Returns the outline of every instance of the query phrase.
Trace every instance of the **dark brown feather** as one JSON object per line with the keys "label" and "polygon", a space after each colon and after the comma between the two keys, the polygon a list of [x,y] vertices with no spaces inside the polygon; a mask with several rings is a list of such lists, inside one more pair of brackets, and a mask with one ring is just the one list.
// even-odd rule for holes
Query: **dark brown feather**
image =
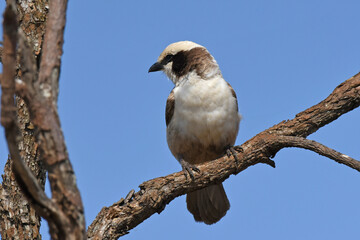
{"label": "dark brown feather", "polygon": [[172,90],[168,97],[166,104],[165,117],[166,122],[166,126],[168,126],[173,116],[175,107],[175,103],[174,90]]}
{"label": "dark brown feather", "polygon": [[195,221],[202,222],[209,224],[213,224],[219,221],[223,217],[224,217],[226,213],[230,208],[230,204],[222,184],[221,183],[217,185],[213,185],[187,194],[186,201],[188,210],[193,214]]}
{"label": "dark brown feather", "polygon": [[238,112],[238,103],[236,93],[230,84],[227,82],[228,85],[231,91],[232,95],[236,100],[236,104],[237,110]]}
{"label": "dark brown feather", "polygon": [[200,47],[196,47],[188,51],[181,51],[176,54],[172,57],[173,64],[172,67],[172,71],[179,77],[180,77],[194,70],[196,70],[196,72],[199,76],[204,78],[205,76],[205,71],[213,65],[215,64],[212,57],[208,51],[204,48]]}

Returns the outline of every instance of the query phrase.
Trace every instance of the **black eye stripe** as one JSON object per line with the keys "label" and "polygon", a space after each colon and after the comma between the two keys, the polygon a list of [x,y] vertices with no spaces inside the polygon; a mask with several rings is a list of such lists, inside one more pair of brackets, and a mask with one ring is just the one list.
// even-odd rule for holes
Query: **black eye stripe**
{"label": "black eye stripe", "polygon": [[174,55],[170,54],[169,54],[160,62],[164,65],[165,65],[173,60]]}
{"label": "black eye stripe", "polygon": [[181,76],[185,74],[185,69],[188,65],[188,61],[187,56],[188,52],[181,51],[174,55],[174,56],[172,60],[173,61],[172,70],[177,76]]}

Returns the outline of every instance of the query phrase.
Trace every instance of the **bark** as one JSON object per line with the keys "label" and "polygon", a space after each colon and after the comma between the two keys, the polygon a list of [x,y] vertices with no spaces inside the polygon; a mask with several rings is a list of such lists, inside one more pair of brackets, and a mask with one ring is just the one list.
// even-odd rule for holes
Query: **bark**
{"label": "bark", "polygon": [[[39,232],[40,226],[40,217],[29,203],[16,182],[12,167],[12,159],[9,157],[4,169],[3,180],[0,186],[0,232],[3,239],[42,239]],[[40,184],[44,189],[46,173],[42,163],[39,158],[38,144],[36,142],[34,135],[35,128],[30,120],[30,116],[26,105],[22,99],[18,97],[16,99],[17,113],[17,117],[19,129],[19,139],[18,148],[21,158],[25,161]],[[35,57],[39,56],[41,49],[41,44],[45,27],[46,14],[47,14],[45,1],[32,1],[31,3],[24,1],[16,4],[18,14],[17,15],[20,26],[26,34],[27,40],[32,48]],[[16,66],[16,78],[21,78],[21,71],[18,63]],[[1,57],[3,50],[1,47]]]}
{"label": "bark", "polygon": [[198,166],[201,172],[195,175],[195,180],[188,180],[181,171],[167,176],[158,178],[142,183],[138,192],[130,191],[126,199],[122,199],[111,206],[102,208],[102,209],[88,229],[88,239],[116,239],[128,233],[128,231],[138,225],[153,214],[162,212],[167,204],[175,198],[179,196],[205,187],[214,184],[222,182],[228,178],[232,174],[236,175],[250,166],[260,163],[265,163],[273,167],[276,167],[272,159],[279,150],[288,147],[298,147],[311,150],[352,168],[360,172],[360,162],[323,145],[307,139],[306,137],[320,128],[333,121],[342,115],[356,108],[360,105],[360,73],[341,84],[324,100],[318,104],[296,115],[294,119],[288,121],[284,121],[260,133],[237,148],[242,150],[238,152],[238,164],[233,157],[225,156],[215,160]]}
{"label": "bark", "polygon": [[[80,194],[77,188],[74,173],[69,159],[60,125],[57,110],[58,83],[60,70],[67,1],[59,0],[51,0],[48,7],[45,1],[23,1],[19,3],[21,7],[30,7],[36,11],[29,14],[21,9],[17,12],[15,8],[15,2],[9,0],[4,15],[4,52],[2,56],[3,66],[3,75],[1,84],[2,90],[2,115],[1,122],[5,129],[5,133],[12,161],[13,176],[16,180],[24,194],[38,213],[48,221],[51,235],[53,239],[85,239],[85,224]],[[52,200],[45,195],[42,187],[28,167],[24,163],[24,158],[16,147],[21,144],[18,135],[19,129],[13,101],[15,92],[19,97],[19,104],[29,106],[27,114],[33,122],[26,127],[33,129],[32,133],[38,143],[34,142],[43,163],[48,172],[52,194]],[[19,58],[21,67],[18,71],[19,77],[15,79],[15,58],[16,45],[20,50]],[[18,32],[16,15],[20,15],[20,19],[34,21],[24,25],[22,29]],[[46,25],[38,25],[38,21],[44,21],[47,20]],[[46,16],[49,8],[49,17]],[[42,36],[46,29],[46,35]],[[31,40],[26,39],[30,36]]]}
{"label": "bark", "polygon": [[[20,188],[16,182],[12,167],[12,161],[9,157],[2,176],[3,181],[0,187],[0,232],[3,239],[41,239],[41,236],[39,232],[40,226],[40,217],[25,197]],[[30,120],[26,106],[21,99],[17,98],[17,110],[21,139],[18,147],[21,156],[29,167],[39,182],[42,188],[44,189],[46,173],[42,163],[39,159],[38,144],[37,144],[33,135],[34,128]]]}
{"label": "bark", "polygon": [[[3,64],[1,107],[1,122],[4,126],[11,159],[7,162],[0,191],[0,229],[3,239],[40,239],[39,230],[39,215],[45,218],[49,223],[51,238],[56,239],[84,239],[86,235],[82,201],[76,185],[75,177],[66,148],[57,110],[58,82],[60,70],[67,0],[50,0],[48,7],[47,0],[19,1],[15,7],[15,1],[8,0],[8,6],[4,15],[4,48],[0,50]],[[360,162],[314,141],[305,138],[310,134],[360,105],[360,73],[341,84],[322,102],[296,115],[294,119],[282,122],[262,132],[236,148],[238,161],[234,161],[234,156],[226,156],[198,166],[201,171],[192,180],[186,177],[182,171],[142,183],[138,192],[131,190],[125,199],[121,199],[109,207],[104,207],[89,227],[87,234],[88,239],[116,239],[125,234],[155,213],[159,213],[176,197],[223,181],[233,174],[237,174],[255,164],[262,163],[275,167],[273,159],[277,152],[286,147],[298,147],[310,150],[360,171]],[[48,171],[52,194],[51,199],[46,196],[43,189],[44,183],[44,166]],[[20,49],[17,59],[16,48]]]}

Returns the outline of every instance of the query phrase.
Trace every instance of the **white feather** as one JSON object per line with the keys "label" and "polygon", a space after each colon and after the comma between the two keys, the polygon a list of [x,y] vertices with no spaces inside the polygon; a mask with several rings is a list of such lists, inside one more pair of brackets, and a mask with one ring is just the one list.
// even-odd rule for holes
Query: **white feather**
{"label": "white feather", "polygon": [[178,131],[180,136],[187,138],[193,138],[199,140],[204,145],[216,144],[226,139],[228,135],[232,135],[237,132],[240,119],[237,109],[236,100],[232,95],[231,91],[225,80],[222,78],[221,74],[217,74],[212,78],[205,80],[199,77],[195,71],[189,74],[186,79],[180,82],[174,89],[175,105],[175,109],[172,121],[172,127]]}

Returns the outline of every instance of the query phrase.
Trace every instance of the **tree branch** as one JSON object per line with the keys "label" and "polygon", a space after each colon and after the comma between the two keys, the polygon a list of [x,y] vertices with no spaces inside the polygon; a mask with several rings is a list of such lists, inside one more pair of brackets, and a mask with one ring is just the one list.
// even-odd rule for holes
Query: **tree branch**
{"label": "tree branch", "polygon": [[[76,185],[75,175],[69,159],[61,127],[56,105],[63,39],[67,1],[59,0],[50,0],[49,13],[44,41],[43,51],[39,73],[31,51],[27,45],[23,35],[20,30],[21,63],[23,73],[22,80],[18,79],[15,88],[15,56],[17,32],[16,11],[10,12],[13,22],[7,21],[4,26],[8,26],[8,30],[4,35],[11,37],[11,54],[7,54],[9,40],[4,44],[4,75],[2,86],[3,90],[2,101],[2,123],[5,128],[10,153],[14,159],[15,174],[19,179],[19,184],[24,185],[23,192],[27,193],[42,216],[48,220],[51,235],[53,239],[85,239],[85,223],[82,203],[79,191]],[[16,123],[16,119],[14,103],[14,93],[22,97],[28,106],[31,118],[35,126],[35,135],[39,142],[39,147],[42,159],[47,169],[52,191],[52,200],[48,199],[43,191],[36,182],[34,177],[22,160],[17,148],[18,139],[16,139],[18,129]],[[11,60],[11,64],[5,64]],[[14,21],[16,24],[11,25]]]}
{"label": "tree branch", "polygon": [[315,141],[306,139],[301,137],[289,136],[269,136],[269,139],[273,139],[272,141],[279,145],[280,148],[290,147],[294,147],[306,149],[318,153],[318,154],[329,158],[341,164],[343,164],[360,172],[360,162],[346,155],[336,151]]}
{"label": "tree branch", "polygon": [[53,238],[59,237],[65,239],[85,239],[85,224],[83,207],[79,190],[76,185],[75,175],[70,162],[65,143],[63,133],[60,126],[60,122],[57,110],[57,97],[60,68],[65,21],[67,1],[59,0],[51,0],[49,7],[49,13],[44,40],[43,53],[41,58],[39,74],[34,73],[34,62],[26,46],[21,44],[23,52],[22,59],[22,65],[24,70],[23,82],[19,82],[16,86],[16,93],[24,99],[29,108],[30,114],[34,124],[37,128],[35,134],[39,142],[39,146],[42,158],[47,169],[53,198],[60,210],[67,218],[67,222],[60,226],[51,233]]}
{"label": "tree branch", "polygon": [[296,115],[294,119],[282,122],[260,133],[240,146],[244,150],[238,153],[240,163],[236,166],[234,159],[225,156],[210,162],[198,166],[202,173],[195,175],[194,181],[188,181],[182,172],[174,173],[164,177],[160,177],[140,184],[140,191],[133,194],[132,198],[128,201],[121,200],[109,207],[104,207],[99,213],[88,229],[88,239],[116,239],[123,235],[127,234],[129,230],[135,227],[156,212],[160,213],[170,201],[179,196],[223,181],[233,174],[237,174],[250,166],[260,163],[266,163],[271,165],[271,158],[280,150],[285,147],[299,147],[309,149],[347,165],[358,170],[358,162],[355,160],[350,160],[345,156],[318,143],[304,139],[307,136],[346,113],[352,110],[360,105],[360,73],[340,84],[324,101]]}
{"label": "tree branch", "polygon": [[56,106],[57,105],[58,89],[59,91],[58,84],[60,74],[61,58],[63,52],[62,48],[64,40],[63,39],[66,20],[66,16],[67,0],[52,0],[49,5],[50,11],[49,16],[47,21],[46,32],[44,39],[43,53],[40,65],[39,80],[38,84],[43,92],[43,96],[47,98]]}
{"label": "tree branch", "polygon": [[[40,230],[40,225],[41,221],[40,216],[30,202],[32,200],[25,196],[21,188],[17,182],[14,172],[13,159],[9,156],[5,166],[2,177],[3,181],[0,185],[0,232],[2,239],[25,239],[37,240],[41,239]],[[17,138],[17,148],[22,159],[30,169],[39,183],[41,188],[44,189],[46,176],[46,172],[42,163],[38,149],[38,144],[33,133],[36,131],[30,119],[28,108],[22,99],[16,96],[16,107],[17,123],[19,131]],[[24,39],[31,44],[29,44],[32,51],[33,58],[35,59],[36,55],[40,54],[41,44],[43,38],[45,22],[47,14],[46,4],[38,4],[44,0],[36,0],[30,2],[16,1],[17,15],[17,19],[20,24],[19,29],[26,31],[28,39]],[[17,56],[16,71],[15,79],[20,79],[22,75],[22,70],[20,70],[19,58]],[[0,59],[2,55],[2,48],[0,48]],[[16,55],[19,56],[19,50]],[[0,44],[3,45],[2,40]],[[35,15],[36,17],[30,17]]]}
{"label": "tree branch", "polygon": [[13,170],[18,183],[24,193],[39,213],[46,219],[54,219],[58,226],[63,226],[66,219],[56,206],[45,194],[42,188],[33,174],[20,155],[17,145],[19,140],[18,135],[20,131],[17,125],[16,117],[15,96],[15,78],[16,56],[17,32],[18,29],[16,17],[16,10],[14,2],[10,2],[7,6],[4,13],[4,22],[3,26],[4,30],[4,44],[3,67],[3,75],[1,81],[2,94],[1,99],[1,123],[4,127],[9,150],[11,156],[13,160]]}

